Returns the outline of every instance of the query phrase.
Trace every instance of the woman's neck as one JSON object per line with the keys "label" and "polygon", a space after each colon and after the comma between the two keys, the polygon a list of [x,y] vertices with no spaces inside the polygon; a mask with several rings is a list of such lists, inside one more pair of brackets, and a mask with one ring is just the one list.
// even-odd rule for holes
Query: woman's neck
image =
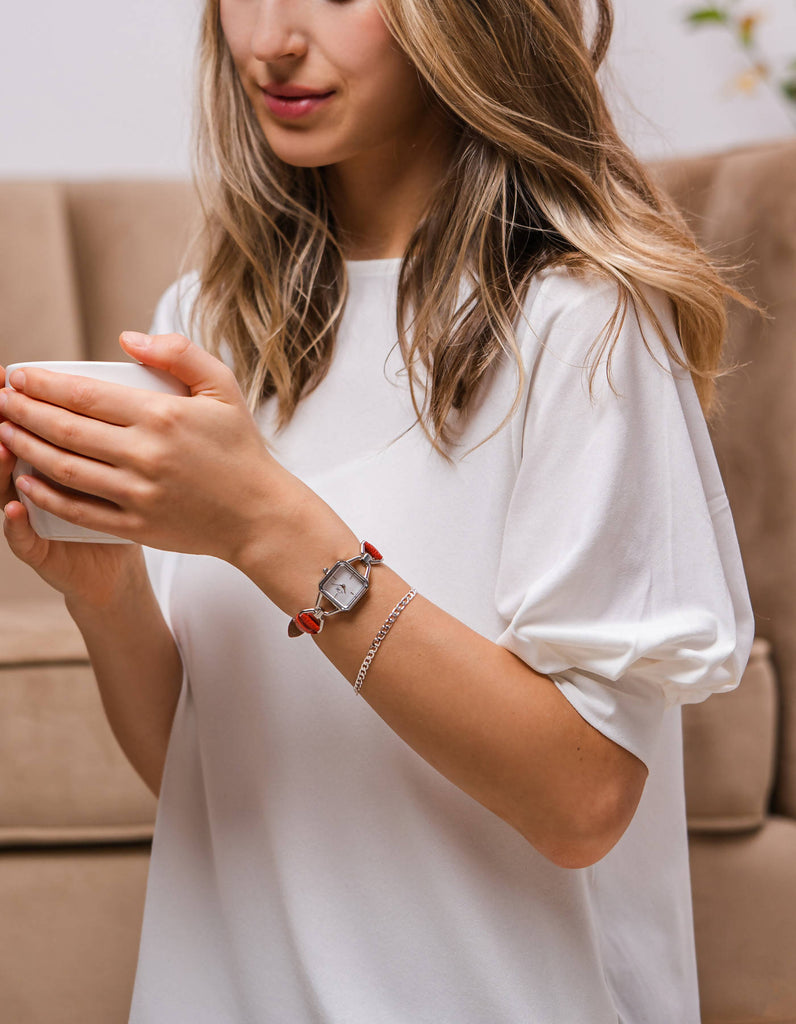
{"label": "woman's neck", "polygon": [[324,171],[330,202],[338,227],[340,243],[346,258],[353,260],[385,259],[403,256],[414,231],[426,210],[434,191],[449,167],[456,141],[449,127],[435,119],[429,122],[429,132],[404,150],[395,144],[370,153],[358,155],[357,159],[327,167]]}

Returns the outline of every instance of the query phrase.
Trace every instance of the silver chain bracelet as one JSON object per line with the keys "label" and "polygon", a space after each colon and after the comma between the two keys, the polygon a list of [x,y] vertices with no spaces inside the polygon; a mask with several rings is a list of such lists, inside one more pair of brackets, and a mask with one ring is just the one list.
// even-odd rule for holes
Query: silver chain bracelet
{"label": "silver chain bracelet", "polygon": [[383,640],[400,614],[418,592],[413,587],[395,607],[379,630],[359,670],[354,686],[354,692],[360,695],[361,688],[370,665]]}

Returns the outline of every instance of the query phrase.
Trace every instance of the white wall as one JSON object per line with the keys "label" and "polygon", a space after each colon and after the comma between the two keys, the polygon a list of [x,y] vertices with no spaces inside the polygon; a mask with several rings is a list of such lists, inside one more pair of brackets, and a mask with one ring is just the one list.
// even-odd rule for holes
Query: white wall
{"label": "white wall", "polygon": [[[0,176],[87,177],[119,176],[180,177],[188,174],[193,55],[202,0],[70,0],[70,4],[46,0],[28,4],[18,0],[5,6],[0,57]],[[684,0],[615,0],[617,22],[606,89],[622,129],[641,157],[650,157],[708,151],[792,133],[795,125],[783,102],[764,90],[754,97],[724,95],[725,83],[746,65],[729,37],[718,29],[689,32],[681,23]],[[790,44],[796,57],[796,4],[791,0],[758,0],[769,16],[764,38],[777,56],[786,56]]]}
{"label": "white wall", "polygon": [[191,72],[201,6],[200,0],[14,0],[4,4],[0,56],[0,176],[89,177],[118,176],[182,177],[189,172]]}
{"label": "white wall", "polygon": [[[720,27],[693,29],[683,24],[683,12],[705,5],[694,0],[615,0],[616,27],[609,56],[610,78],[604,86],[624,135],[639,155],[651,158],[712,151],[792,134],[796,128],[796,105],[791,105],[769,88],[760,88],[749,96],[728,87],[750,65],[728,31]],[[766,15],[759,28],[760,43],[778,67],[796,57],[796,3],[792,0],[748,0],[737,8],[744,12],[761,11]]]}

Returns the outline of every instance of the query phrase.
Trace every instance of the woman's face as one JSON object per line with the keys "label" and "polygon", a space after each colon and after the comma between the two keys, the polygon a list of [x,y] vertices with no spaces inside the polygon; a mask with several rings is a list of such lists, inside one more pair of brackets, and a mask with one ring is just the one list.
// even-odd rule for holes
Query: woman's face
{"label": "woman's face", "polygon": [[[431,116],[418,75],[389,32],[375,0],[220,0],[221,25],[240,77],[269,145],[280,159],[295,166],[318,167],[344,163],[362,155],[411,145],[419,139]],[[294,95],[301,90],[308,94],[302,99]]]}

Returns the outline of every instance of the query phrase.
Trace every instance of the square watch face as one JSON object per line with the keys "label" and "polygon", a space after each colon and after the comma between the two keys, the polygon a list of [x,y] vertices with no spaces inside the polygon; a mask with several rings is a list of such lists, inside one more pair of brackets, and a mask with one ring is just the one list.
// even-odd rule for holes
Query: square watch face
{"label": "square watch face", "polygon": [[344,611],[350,609],[362,595],[368,587],[368,581],[352,567],[343,561],[335,564],[322,580],[319,589],[337,608]]}

